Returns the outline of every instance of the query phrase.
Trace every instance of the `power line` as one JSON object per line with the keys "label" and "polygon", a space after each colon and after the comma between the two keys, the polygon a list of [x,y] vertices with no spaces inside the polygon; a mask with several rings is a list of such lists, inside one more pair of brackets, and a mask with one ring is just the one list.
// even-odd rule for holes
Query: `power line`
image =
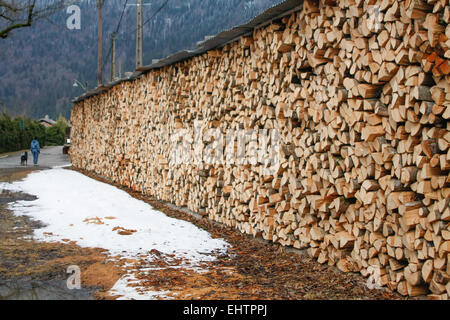
{"label": "power line", "polygon": [[[142,24],[143,26],[149,22],[166,6],[169,1],[170,0],[165,0],[165,1],[155,12],[155,13]],[[118,28],[117,26],[116,33],[117,33],[120,26],[120,25],[128,0],[126,0],[126,2],[123,9],[121,17],[119,21]],[[112,49],[112,45],[111,45],[106,58],[103,64],[105,65],[111,53]],[[137,28],[136,28],[130,33],[135,33],[137,30]]]}
{"label": "power line", "polygon": [[136,33],[136,69],[140,68],[143,64],[142,49],[142,42],[143,36],[142,38],[143,29],[144,25],[150,21],[167,5],[168,1],[168,0],[165,1],[157,11],[148,19],[143,23],[142,22],[142,0],[138,0],[139,6],[137,12],[137,28],[135,29]]}
{"label": "power line", "polygon": [[124,15],[125,10],[128,2],[128,0],[126,0],[126,1],[123,8],[118,24],[116,29],[115,32],[116,33],[118,32],[121,24],[122,19]]}
{"label": "power line", "polygon": [[169,0],[166,0],[163,4],[153,15],[154,16],[152,16],[143,23],[143,26],[156,16],[167,4]]}
{"label": "power line", "polygon": [[[123,8],[118,24],[113,34],[117,34],[120,28],[121,22],[124,15],[125,10],[128,2],[130,0],[126,0],[124,5]],[[105,61],[104,59],[102,68],[103,69],[111,53],[112,49],[112,44],[111,44],[107,55]]]}
{"label": "power line", "polygon": [[[145,25],[153,19],[167,4],[169,0],[165,0],[165,1],[152,16],[145,21],[142,25],[143,26]],[[134,33],[137,31],[137,28],[136,28],[131,32]]]}

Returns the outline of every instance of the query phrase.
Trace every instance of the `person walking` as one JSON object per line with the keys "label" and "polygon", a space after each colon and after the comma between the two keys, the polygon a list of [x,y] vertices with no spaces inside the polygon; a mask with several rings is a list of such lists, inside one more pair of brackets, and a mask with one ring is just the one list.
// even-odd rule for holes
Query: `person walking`
{"label": "person walking", "polygon": [[30,150],[33,155],[33,159],[34,165],[37,165],[38,161],[38,157],[40,152],[40,145],[38,139],[37,141],[37,137],[34,137],[33,141],[32,139]]}

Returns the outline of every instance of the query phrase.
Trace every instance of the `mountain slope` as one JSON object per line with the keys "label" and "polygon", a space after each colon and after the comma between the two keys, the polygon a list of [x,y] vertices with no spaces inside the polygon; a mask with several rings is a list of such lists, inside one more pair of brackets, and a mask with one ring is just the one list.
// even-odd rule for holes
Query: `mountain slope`
{"label": "mountain slope", "polygon": [[[11,115],[24,114],[36,118],[48,114],[55,119],[60,113],[67,117],[70,115],[71,98],[84,92],[80,87],[73,87],[74,80],[87,81],[90,88],[96,87],[97,53],[97,17],[96,0],[83,0],[75,3],[81,8],[81,30],[69,30],[66,26],[67,13],[63,12],[53,16],[49,20],[41,21],[32,27],[18,30],[12,33],[10,37],[0,42],[0,108],[5,107]],[[144,25],[144,64],[150,64],[153,58],[161,58],[180,50],[194,48],[196,43],[208,35],[214,35],[221,31],[246,22],[266,9],[282,1],[280,0],[172,0],[152,19],[148,20],[163,4],[166,0],[144,0],[144,3],[152,3],[144,7],[143,21],[150,20]],[[130,5],[126,7],[117,42],[117,71],[123,75],[125,71],[133,71],[135,66],[135,50],[136,6]],[[110,73],[110,35],[117,26],[119,18],[126,0],[105,0],[103,12],[103,33],[104,81],[109,81]],[[137,2],[134,0],[128,0],[129,5]]]}

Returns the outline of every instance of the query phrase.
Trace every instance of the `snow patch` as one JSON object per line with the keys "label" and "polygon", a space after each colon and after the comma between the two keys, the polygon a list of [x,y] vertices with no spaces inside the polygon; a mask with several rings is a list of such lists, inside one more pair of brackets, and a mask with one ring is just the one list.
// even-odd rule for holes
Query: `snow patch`
{"label": "snow patch", "polygon": [[167,296],[171,291],[152,291],[148,290],[144,287],[139,285],[140,282],[131,274],[127,274],[117,281],[113,287],[109,292],[110,295],[115,296],[119,296],[116,300],[155,300],[159,298],[167,300],[172,298]]}
{"label": "snow patch", "polygon": [[[126,192],[115,187],[95,180],[74,171],[61,168],[54,168],[49,170],[33,172],[23,180],[10,183],[0,183],[0,189],[22,192],[37,196],[37,200],[29,201],[21,200],[9,204],[9,208],[17,215],[27,215],[44,223],[45,227],[34,230],[34,239],[39,241],[56,242],[63,242],[62,239],[68,239],[83,247],[95,247],[107,249],[111,256],[120,256],[126,258],[137,258],[147,254],[149,259],[153,259],[149,251],[156,250],[166,255],[171,255],[187,262],[188,266],[194,267],[202,262],[214,260],[212,253],[226,253],[229,245],[222,239],[213,239],[208,232],[197,227],[189,222],[172,218],[154,209],[148,204],[132,197]],[[146,292],[143,296],[139,292],[139,287],[127,286],[134,281],[130,273],[117,282],[111,292],[130,299],[143,298],[148,299],[165,293]]]}

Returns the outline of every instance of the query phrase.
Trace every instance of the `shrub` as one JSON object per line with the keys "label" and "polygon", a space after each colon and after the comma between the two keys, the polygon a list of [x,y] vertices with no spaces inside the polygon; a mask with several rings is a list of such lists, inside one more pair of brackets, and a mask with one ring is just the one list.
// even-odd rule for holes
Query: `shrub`
{"label": "shrub", "polygon": [[[0,153],[29,149],[32,140],[35,136],[38,138],[41,147],[48,145],[63,145],[65,141],[65,133],[67,126],[66,120],[61,115],[58,119],[57,123],[51,127],[46,128],[36,120],[32,120],[27,117],[17,117],[13,119],[4,111],[0,114]],[[20,121],[23,121],[23,130],[20,129]]]}

